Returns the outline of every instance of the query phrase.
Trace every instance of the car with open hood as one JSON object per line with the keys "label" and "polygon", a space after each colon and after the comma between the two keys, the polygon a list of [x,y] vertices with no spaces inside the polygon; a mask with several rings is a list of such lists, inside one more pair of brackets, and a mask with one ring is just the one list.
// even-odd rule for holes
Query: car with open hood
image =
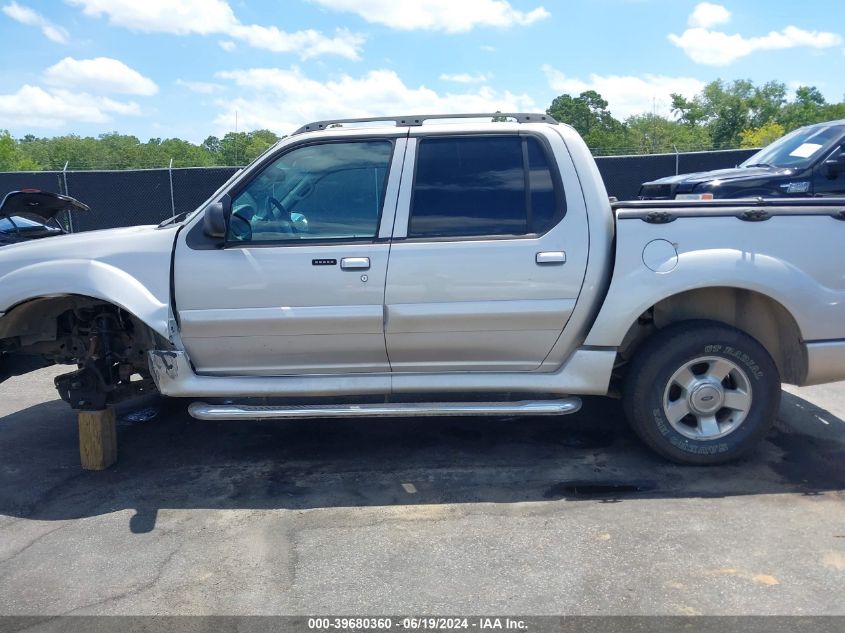
{"label": "car with open hood", "polygon": [[90,211],[88,206],[69,196],[35,189],[24,189],[10,192],[5,196],[0,204],[0,246],[15,243],[51,237],[67,233],[60,221],[61,215],[77,211]]}

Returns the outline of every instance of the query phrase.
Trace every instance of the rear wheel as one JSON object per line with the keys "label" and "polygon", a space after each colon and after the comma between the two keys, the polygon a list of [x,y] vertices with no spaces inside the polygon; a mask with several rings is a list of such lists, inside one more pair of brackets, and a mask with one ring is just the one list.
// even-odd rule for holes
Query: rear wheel
{"label": "rear wheel", "polygon": [[735,328],[712,321],[686,321],[665,328],[644,343],[629,366],[623,386],[623,403],[628,420],[636,433],[651,448],[666,458],[679,463],[702,465],[720,463],[736,459],[756,445],[768,432],[776,416],[780,400],[780,378],[776,367],[767,351],[754,338]]}

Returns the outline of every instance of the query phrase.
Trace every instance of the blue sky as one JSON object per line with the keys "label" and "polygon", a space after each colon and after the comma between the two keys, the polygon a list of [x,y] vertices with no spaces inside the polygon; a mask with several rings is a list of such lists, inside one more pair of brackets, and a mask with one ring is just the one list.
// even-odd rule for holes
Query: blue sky
{"label": "blue sky", "polygon": [[488,110],[544,110],[556,95],[594,88],[604,95],[617,118],[654,109],[667,115],[670,92],[693,94],[709,80],[747,78],[760,82],[775,79],[791,86],[815,85],[832,101],[845,99],[845,4],[838,0],[726,0],[713,3],[679,0],[33,0],[0,0],[0,87],[0,127],[16,135],[96,134],[114,130],[146,138],[175,136],[196,141],[234,129],[236,112],[240,130],[267,127],[282,135],[307,121],[332,117]]}

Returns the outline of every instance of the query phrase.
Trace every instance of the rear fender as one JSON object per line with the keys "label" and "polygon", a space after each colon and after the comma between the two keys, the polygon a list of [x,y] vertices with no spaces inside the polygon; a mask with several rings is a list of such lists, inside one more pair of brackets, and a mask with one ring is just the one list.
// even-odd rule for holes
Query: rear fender
{"label": "rear fender", "polygon": [[841,338],[845,330],[830,325],[844,322],[845,314],[845,293],[842,289],[826,287],[806,271],[777,257],[730,248],[713,249],[680,253],[676,267],[669,273],[656,273],[644,266],[640,247],[618,255],[614,275],[604,303],[585,342],[587,346],[616,347],[621,345],[632,324],[651,307],[668,298],[691,290],[720,287],[748,290],[766,296],[784,307],[797,323],[802,340]]}

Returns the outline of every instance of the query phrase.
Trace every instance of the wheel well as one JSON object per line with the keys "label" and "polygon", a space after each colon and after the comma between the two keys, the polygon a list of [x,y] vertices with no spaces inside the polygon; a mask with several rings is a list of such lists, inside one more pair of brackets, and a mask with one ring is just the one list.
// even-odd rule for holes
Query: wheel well
{"label": "wheel well", "polygon": [[18,353],[41,356],[47,363],[77,365],[76,370],[55,378],[54,382],[61,398],[75,408],[101,409],[111,404],[149,393],[155,390],[147,359],[149,350],[168,348],[167,343],[145,323],[121,307],[99,299],[76,295],[61,295],[32,299],[17,305],[0,318],[0,352]]}
{"label": "wheel well", "polygon": [[775,362],[783,382],[800,385],[806,375],[807,369],[806,353],[798,326],[791,314],[777,301],[763,294],[745,289],[726,287],[714,287],[687,291],[663,299],[641,315],[628,331],[620,347],[620,356],[623,362],[632,357],[639,345],[655,331],[677,322],[695,319],[705,319],[731,325],[755,338],[764,346]]}
{"label": "wheel well", "polygon": [[71,357],[72,353],[67,347],[50,348],[54,345],[61,345],[64,333],[61,328],[67,324],[61,320],[70,313],[76,318],[81,313],[102,310],[109,311],[119,315],[132,335],[136,346],[152,348],[167,344],[155,331],[134,315],[119,306],[100,299],[78,295],[60,295],[54,296],[33,298],[10,308],[0,319],[0,342],[12,347],[12,351],[21,350],[55,357],[53,362],[62,362],[61,356]]}

